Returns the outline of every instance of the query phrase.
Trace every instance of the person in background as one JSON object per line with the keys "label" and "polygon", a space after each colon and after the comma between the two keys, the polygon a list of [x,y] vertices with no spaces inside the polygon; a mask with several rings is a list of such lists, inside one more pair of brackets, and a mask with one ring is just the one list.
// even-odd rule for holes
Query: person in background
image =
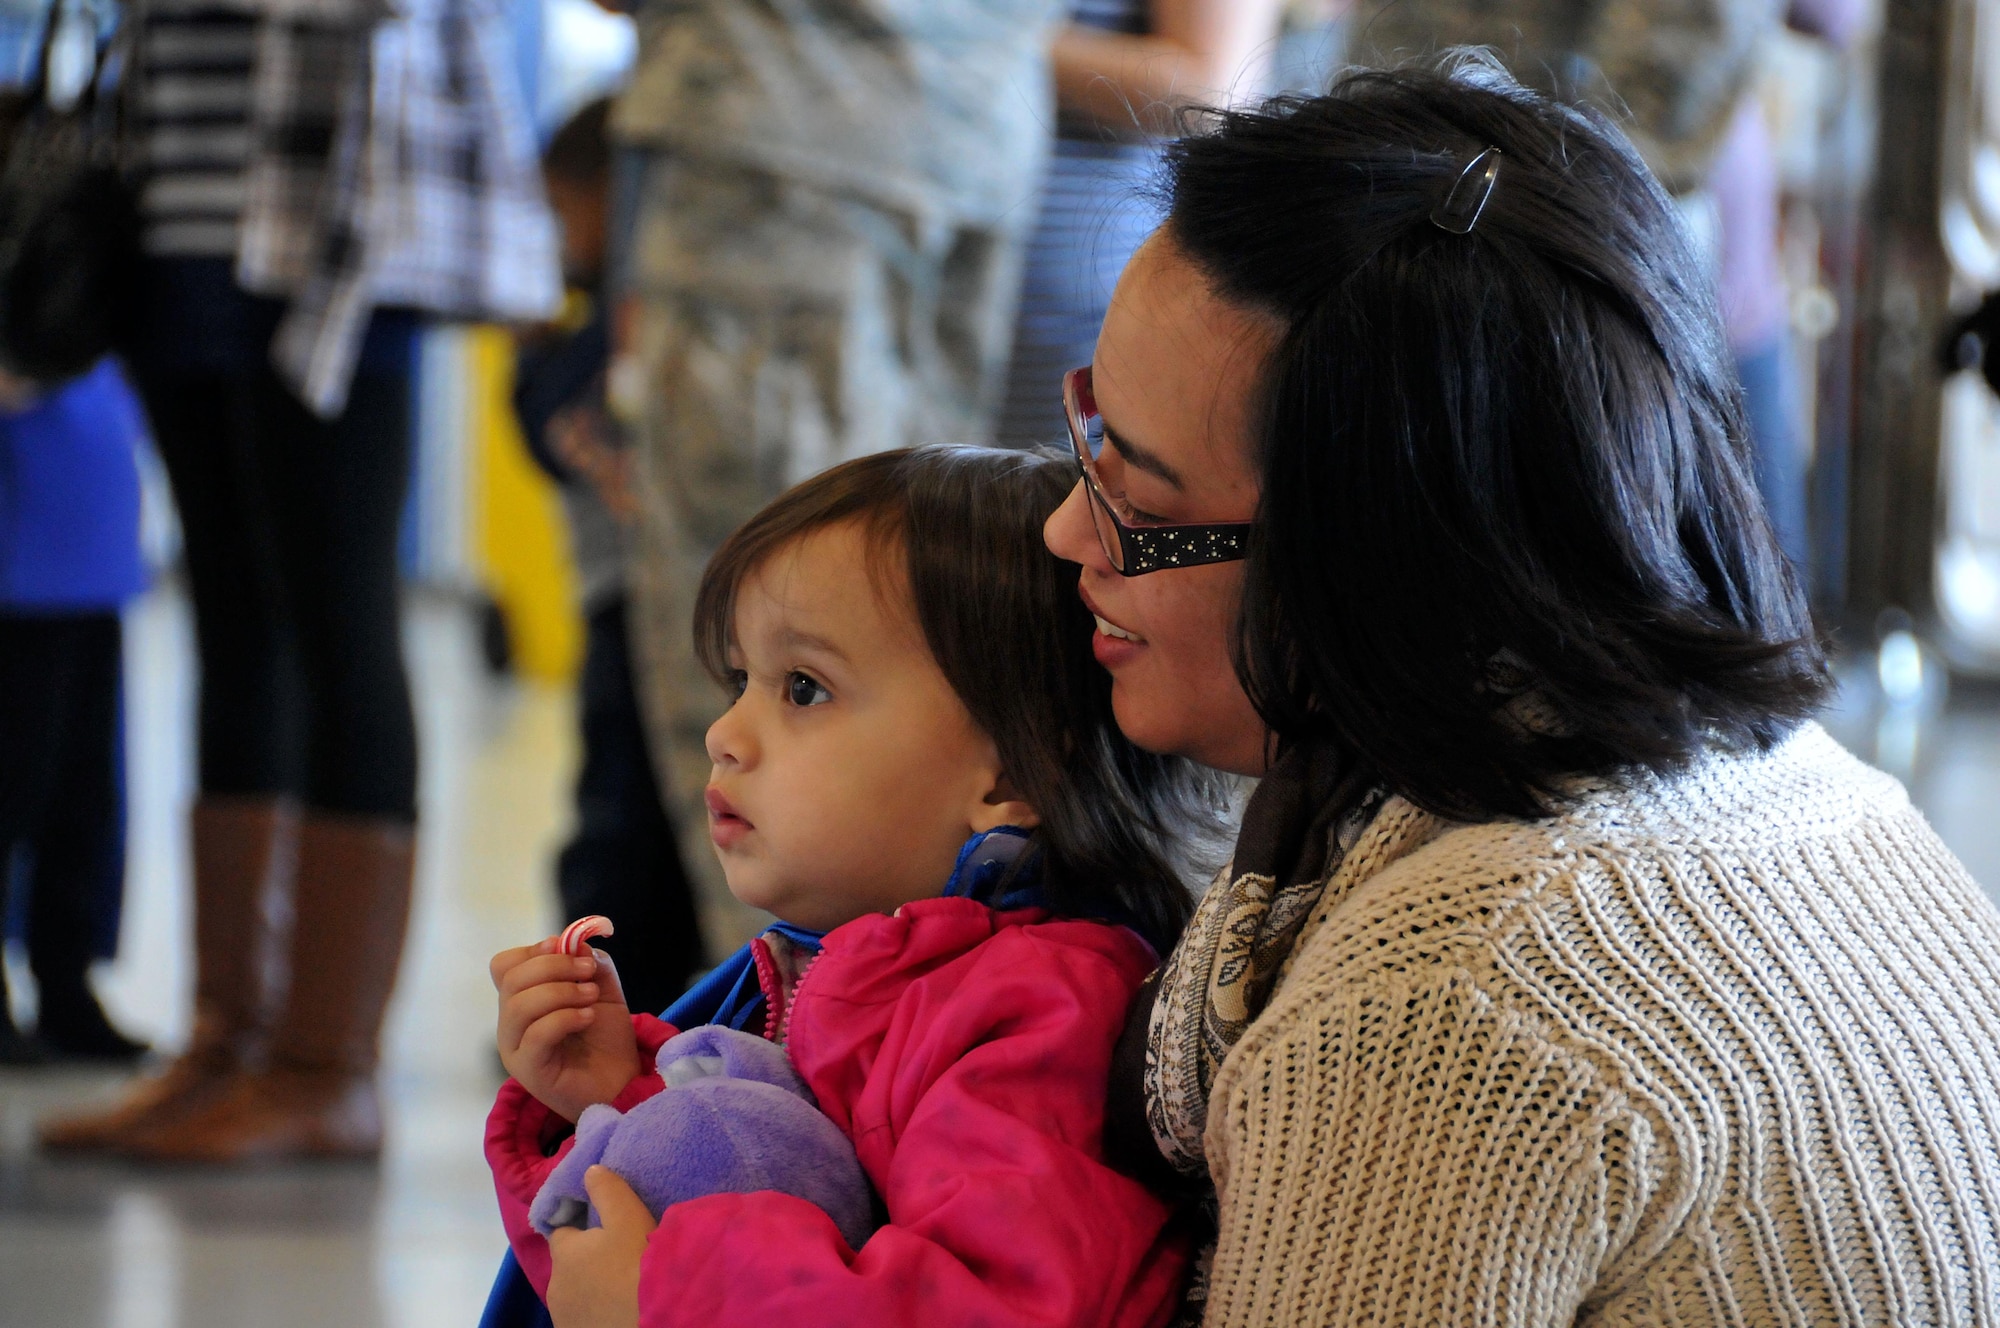
{"label": "person in background", "polygon": [[147,1049],[111,1026],[88,981],[97,943],[117,917],[123,860],[121,607],[146,586],[139,540],[140,490],[134,452],[145,434],[138,406],[116,363],[108,358],[76,380],[40,391],[13,379],[0,386],[0,754],[0,918],[7,917],[10,880],[27,891],[27,952],[39,999],[34,1037],[17,1032],[9,1012],[4,970],[0,968],[0,1066],[51,1059],[131,1061]]}
{"label": "person in background", "polygon": [[705,960],[691,889],[672,823],[667,818],[637,702],[627,625],[626,526],[635,515],[624,438],[604,406],[604,381],[608,355],[605,261],[612,155],[607,130],[609,99],[587,105],[560,128],[543,154],[544,183],[561,229],[565,276],[582,316],[522,344],[514,402],[531,455],[561,486],[587,630],[579,698],[583,754],[576,790],[576,830],[557,861],[557,886],[564,918],[606,915],[618,930],[597,944],[617,962],[627,1000],[635,1010],[658,1012],[678,997]]}
{"label": "person in background", "polygon": [[[1780,238],[1782,181],[1768,117],[1761,98],[1753,91],[1742,97],[1719,147],[1707,182],[1717,221],[1716,266],[1723,324],[1743,387],[1751,427],[1758,486],[1787,555],[1802,569],[1810,565],[1811,547],[1808,505],[1810,446],[1802,431],[1791,335],[1790,300],[1782,269]],[[1784,12],[1785,26],[1843,49],[1853,40],[1866,16],[1862,0],[1791,0]]]}
{"label": "person in background", "polygon": [[140,199],[145,257],[140,324],[129,357],[180,512],[200,662],[199,797],[192,811],[195,1019],[187,1050],[106,1108],[43,1123],[45,1149],[208,1165],[304,1158],[374,1159],[381,1149],[380,1037],[406,934],[416,858],[417,745],[400,635],[397,539],[412,458],[414,341],[422,318],[547,319],[560,304],[559,259],[504,21],[492,0],[323,0],[307,8],[270,0],[226,7],[208,0],[154,0],[142,9],[132,66],[135,141],[147,169]]}
{"label": "person in background", "polygon": [[1058,133],[1027,255],[998,435],[1002,445],[1026,446],[1059,440],[1065,428],[1057,385],[1068,368],[1089,361],[1117,275],[1158,219],[1139,201],[1158,161],[1154,136],[1170,130],[1174,111],[1189,104],[1263,91],[1263,69],[1278,33],[1284,0],[1075,0],[1052,48]]}
{"label": "person in background", "polygon": [[[636,70],[612,117],[613,138],[625,148],[614,260],[620,294],[611,401],[635,426],[637,508],[631,582],[642,692],[657,764],[684,844],[706,836],[704,735],[725,699],[692,656],[686,631],[699,574],[720,541],[786,487],[846,458],[922,442],[989,442],[1020,284],[1020,256],[1048,146],[1048,43],[1062,0],[642,0]],[[700,862],[698,886],[713,950],[734,949],[759,923],[731,899],[713,862]]]}

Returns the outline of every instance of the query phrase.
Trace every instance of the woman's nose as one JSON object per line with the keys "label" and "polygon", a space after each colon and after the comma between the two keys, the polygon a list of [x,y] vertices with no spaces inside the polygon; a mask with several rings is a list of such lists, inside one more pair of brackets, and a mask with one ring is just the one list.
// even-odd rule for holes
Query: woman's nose
{"label": "woman's nose", "polygon": [[1084,489],[1084,481],[1080,478],[1069,495],[1044,523],[1044,542],[1050,552],[1061,559],[1108,572],[1111,566],[1098,540],[1088,508],[1089,498]]}

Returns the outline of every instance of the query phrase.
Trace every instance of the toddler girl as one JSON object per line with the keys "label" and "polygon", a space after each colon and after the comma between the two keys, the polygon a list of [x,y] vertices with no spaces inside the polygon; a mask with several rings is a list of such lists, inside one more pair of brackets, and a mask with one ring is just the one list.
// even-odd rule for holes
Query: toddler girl
{"label": "toddler girl", "polygon": [[[1104,1163],[1100,1127],[1108,1066],[1130,998],[1183,923],[1189,902],[1168,851],[1171,834],[1213,828],[1219,799],[1193,766],[1140,752],[1119,735],[1072,576],[1042,545],[1041,526],[1077,479],[1067,457],[983,449],[927,448],[856,459],[788,492],[725,543],[707,571],[696,608],[697,649],[737,700],[708,733],[710,830],[733,894],[781,920],[659,1019],[627,1012],[608,958],[567,956],[552,940],[495,956],[502,1057],[511,1073],[490,1119],[487,1146],[514,1255],[563,1328],[605,1325],[1161,1324],[1173,1313],[1186,1255],[1166,1204]],[[539,1188],[570,1147],[569,1126],[593,1103],[626,1109],[668,1091],[652,1057],[682,1027],[713,1022],[779,1042],[820,1109],[852,1143],[881,1222],[855,1249],[824,1209],[779,1189],[746,1186],[666,1206],[657,1224],[615,1177],[588,1176],[602,1228],[555,1232],[556,1258],[527,1215]]]}

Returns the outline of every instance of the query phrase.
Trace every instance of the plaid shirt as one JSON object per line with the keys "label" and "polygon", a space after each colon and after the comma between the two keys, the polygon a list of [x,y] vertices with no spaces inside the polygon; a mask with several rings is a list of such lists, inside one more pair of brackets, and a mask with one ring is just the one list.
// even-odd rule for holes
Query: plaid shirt
{"label": "plaid shirt", "polygon": [[398,0],[396,12],[384,15],[365,0],[265,0],[252,101],[255,144],[246,180],[237,274],[246,289],[292,298],[271,350],[279,371],[313,410],[330,416],[342,410],[370,313],[377,306],[409,307],[452,318],[504,321],[546,318],[560,305],[561,285],[558,236],[542,192],[532,127],[515,85],[508,27],[494,0]]}

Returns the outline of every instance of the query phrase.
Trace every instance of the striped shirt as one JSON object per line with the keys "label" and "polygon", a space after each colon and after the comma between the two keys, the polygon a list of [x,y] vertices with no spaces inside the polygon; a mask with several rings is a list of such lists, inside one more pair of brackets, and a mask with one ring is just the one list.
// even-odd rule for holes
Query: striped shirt
{"label": "striped shirt", "polygon": [[[1037,226],[1029,241],[1008,377],[999,415],[996,437],[1006,446],[1061,445],[1066,436],[1060,388],[1063,372],[1091,361],[1112,288],[1130,256],[1161,218],[1145,192],[1157,169],[1157,144],[1114,137],[1096,124],[1064,117],[1044,181]],[[1069,20],[1079,25],[1128,35],[1149,31],[1145,0],[1072,0]]]}
{"label": "striped shirt", "polygon": [[138,65],[140,142],[147,174],[140,201],[145,251],[156,255],[230,257],[236,253],[238,221],[243,209],[245,170],[251,147],[251,97],[256,21],[251,14],[198,5],[150,7],[144,16]]}

